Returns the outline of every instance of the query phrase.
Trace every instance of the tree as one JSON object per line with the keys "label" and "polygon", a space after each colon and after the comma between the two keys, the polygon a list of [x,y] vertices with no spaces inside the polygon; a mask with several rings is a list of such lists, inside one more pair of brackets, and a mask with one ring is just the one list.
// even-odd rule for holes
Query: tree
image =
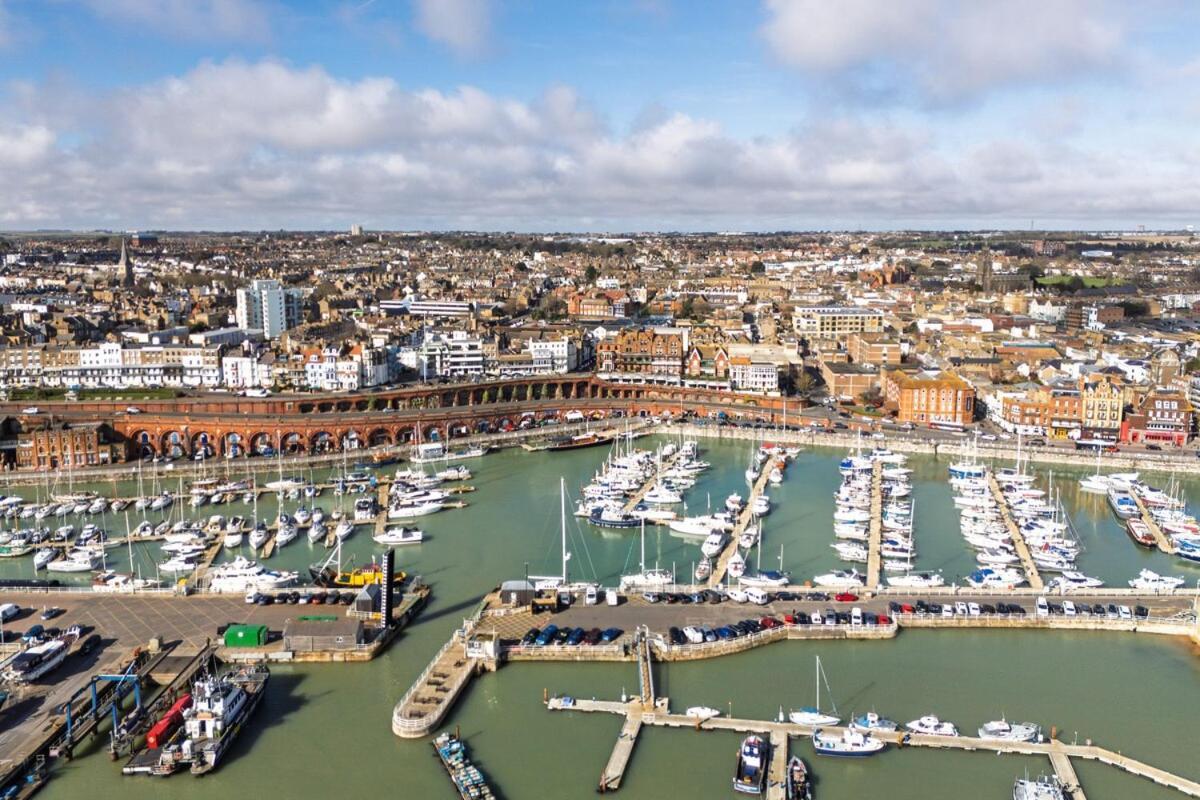
{"label": "tree", "polygon": [[861,405],[866,406],[878,406],[882,404],[882,392],[877,388],[873,387],[865,391],[858,395],[858,399]]}
{"label": "tree", "polygon": [[795,379],[793,388],[798,395],[806,397],[816,388],[817,382],[813,375],[807,369],[802,368]]}
{"label": "tree", "polygon": [[1200,357],[1194,357],[1196,358],[1189,359],[1184,366],[1185,373],[1195,373],[1200,372]]}
{"label": "tree", "polygon": [[599,275],[599,272],[595,265],[589,264],[585,271],[585,280],[587,284],[594,284]]}
{"label": "tree", "polygon": [[762,260],[756,260],[752,262],[750,269],[750,274],[760,274],[765,273],[765,266]]}

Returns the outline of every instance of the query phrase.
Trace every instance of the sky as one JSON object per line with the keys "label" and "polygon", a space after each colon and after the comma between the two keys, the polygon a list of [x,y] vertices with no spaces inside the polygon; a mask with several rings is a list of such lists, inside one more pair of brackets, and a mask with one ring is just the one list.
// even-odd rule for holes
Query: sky
{"label": "sky", "polygon": [[377,230],[649,231],[1006,228],[1173,229],[1200,222],[1200,5],[1191,0],[620,0],[0,0],[0,229],[226,230],[343,229],[355,223]]}

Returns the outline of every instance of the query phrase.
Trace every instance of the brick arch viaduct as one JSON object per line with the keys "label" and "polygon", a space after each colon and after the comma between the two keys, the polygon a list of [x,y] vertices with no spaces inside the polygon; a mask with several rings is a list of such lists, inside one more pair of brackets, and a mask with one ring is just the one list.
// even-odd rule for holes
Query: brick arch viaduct
{"label": "brick arch viaduct", "polygon": [[[167,400],[135,401],[140,413],[127,413],[128,401],[87,401],[40,403],[41,414],[70,422],[105,421],[130,442],[131,454],[192,455],[202,450],[212,456],[241,455],[269,447],[291,453],[316,453],[363,447],[436,440],[446,441],[477,433],[517,428],[525,417],[558,419],[575,409],[596,420],[618,412],[629,415],[723,411],[734,417],[749,417],[774,422],[783,410],[782,400],[715,390],[645,384],[610,383],[592,376],[571,375],[512,380],[413,386],[383,391],[346,394],[278,395],[260,399],[213,393]],[[22,403],[0,403],[0,416],[22,417]],[[800,403],[788,403],[794,414]]]}

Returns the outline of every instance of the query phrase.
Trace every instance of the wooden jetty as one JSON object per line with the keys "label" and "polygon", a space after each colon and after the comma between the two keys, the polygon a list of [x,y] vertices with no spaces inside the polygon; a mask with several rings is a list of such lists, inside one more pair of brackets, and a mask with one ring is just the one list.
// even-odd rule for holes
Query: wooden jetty
{"label": "wooden jetty", "polygon": [[659,482],[663,473],[669,471],[682,457],[682,450],[676,452],[657,468],[651,477],[644,481],[636,493],[625,503],[623,510],[627,513],[631,512],[644,498],[647,493]]}
{"label": "wooden jetty", "polygon": [[870,508],[870,517],[868,539],[868,554],[866,584],[866,588],[873,591],[879,588],[881,569],[882,509],[882,462],[874,460],[872,468]]}
{"label": "wooden jetty", "polygon": [[1027,581],[1031,588],[1039,590],[1044,589],[1044,583],[1036,566],[1020,529],[1013,518],[1007,501],[994,475],[989,470],[988,483],[993,496],[996,501],[1025,573]]}
{"label": "wooden jetty", "polygon": [[[1084,798],[1070,758],[1098,761],[1148,779],[1192,797],[1200,797],[1200,783],[1098,746],[1068,744],[1054,739],[1042,742],[1011,742],[964,736],[939,736],[893,732],[875,731],[872,735],[902,749],[914,747],[1046,756],[1065,785],[1073,789],[1073,798]],[[685,715],[659,711],[652,713],[631,710],[636,706],[614,702],[573,699],[564,703],[561,698],[553,698],[546,704],[550,710],[592,712],[629,715],[636,712],[639,716],[639,726],[652,725],[682,729],[735,731],[741,733],[769,734],[773,743],[780,737],[810,737],[815,727],[786,722],[717,717],[700,721]],[[839,735],[845,728],[827,725],[823,731]]]}
{"label": "wooden jetty", "polygon": [[1131,492],[1137,505],[1142,520],[1155,538],[1156,546],[1161,552],[1171,555],[1177,554],[1177,548],[1174,544],[1163,532],[1157,521],[1150,512],[1144,501],[1136,491]]}
{"label": "wooden jetty", "polygon": [[766,791],[767,800],[785,800],[786,788],[789,737],[784,732],[773,729],[770,733],[770,758]]}
{"label": "wooden jetty", "polygon": [[731,535],[729,543],[718,557],[708,580],[708,587],[716,587],[721,585],[728,569],[728,565],[734,554],[738,552],[740,536],[753,519],[753,506],[755,499],[763,494],[766,490],[771,470],[776,467],[784,469],[783,456],[773,456],[763,464],[761,472],[751,488],[750,493],[738,517]]}

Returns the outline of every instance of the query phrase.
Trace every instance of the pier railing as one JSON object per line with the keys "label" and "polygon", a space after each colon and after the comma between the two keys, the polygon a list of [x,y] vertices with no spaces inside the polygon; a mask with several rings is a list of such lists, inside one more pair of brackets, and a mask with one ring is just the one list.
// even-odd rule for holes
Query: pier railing
{"label": "pier railing", "polygon": [[416,694],[426,683],[428,678],[449,650],[454,646],[463,647],[463,640],[459,638],[459,634],[457,630],[454,635],[446,641],[436,654],[432,657],[423,671],[413,682],[409,688],[394,708],[393,717],[393,729],[420,732],[430,726],[429,717],[438,715],[438,710],[430,709],[429,713],[414,717],[405,717],[401,710],[410,705]]}

